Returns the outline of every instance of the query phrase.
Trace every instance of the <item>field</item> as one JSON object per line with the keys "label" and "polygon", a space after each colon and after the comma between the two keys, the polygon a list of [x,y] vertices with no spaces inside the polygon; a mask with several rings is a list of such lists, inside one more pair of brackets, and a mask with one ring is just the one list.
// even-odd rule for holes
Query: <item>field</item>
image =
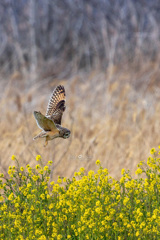
{"label": "field", "polygon": [[[0,122],[1,135],[0,142],[0,171],[6,174],[8,167],[11,163],[10,158],[14,154],[21,163],[34,165],[36,155],[41,154],[44,163],[53,160],[52,177],[54,181],[59,176],[72,177],[77,168],[84,167],[87,171],[95,168],[94,162],[99,158],[102,162],[104,167],[108,168],[111,175],[118,178],[122,167],[134,171],[138,162],[145,159],[150,148],[159,145],[159,135],[160,123],[159,118],[160,108],[159,97],[160,93],[159,46],[159,23],[160,19],[156,1],[144,3],[137,1],[128,3],[123,0],[113,2],[109,0],[101,1],[98,5],[96,0],[77,4],[73,0],[72,4],[65,0],[61,2],[47,0],[34,2],[33,0],[7,2],[3,0],[0,4],[2,18],[1,25],[0,66],[0,109],[1,113]],[[40,131],[37,126],[33,114],[34,109],[45,113],[49,98],[54,88],[58,84],[65,85],[67,100],[66,104],[67,108],[64,114],[62,124],[71,130],[71,136],[68,140],[58,139],[50,142],[45,149],[41,140],[33,141],[33,137]]]}
{"label": "field", "polygon": [[[159,157],[160,135],[160,70],[159,66],[160,58],[159,50],[160,46],[160,21],[159,8],[156,0],[150,1],[101,0],[79,1],[70,0],[56,1],[12,0],[8,1],[2,0],[0,4],[1,13],[0,26],[0,126],[0,223],[0,239],[20,240],[25,239],[53,240],[68,239],[108,239],[123,240],[160,239],[159,225],[160,215],[159,197],[160,183],[159,177],[160,163]],[[34,110],[40,111],[45,114],[49,98],[56,85],[64,85],[66,92],[66,108],[62,120],[62,126],[71,130],[71,136],[67,139],[58,138],[51,141],[44,148],[44,139],[32,140],[40,132],[33,115]]]}
{"label": "field", "polygon": [[159,197],[160,181],[159,177],[160,165],[159,150],[152,148],[150,152],[151,154],[146,163],[142,161],[138,164],[136,172],[137,177],[134,180],[129,171],[121,170],[121,177],[119,181],[116,180],[109,175],[108,169],[101,166],[101,162],[97,159],[96,163],[99,167],[95,173],[92,169],[85,175],[85,168],[80,168],[79,172],[75,172],[72,179],[63,178],[59,177],[56,182],[52,181],[49,184],[52,161],[50,161],[44,166],[41,156],[37,155],[36,160],[38,164],[32,168],[29,164],[24,167],[19,163],[13,154],[12,159],[15,165],[8,170],[9,178],[6,179],[2,173],[0,176],[0,188],[4,191],[0,196],[1,203],[0,208],[1,223],[0,226],[0,235],[1,239],[36,239],[40,240],[53,239],[57,240],[66,239],[116,239],[120,240],[125,239],[136,240],[145,239],[159,239],[160,234],[159,231],[160,224]]}
{"label": "field", "polygon": [[[18,79],[14,76],[8,81],[2,80],[0,107],[1,115],[0,127],[1,131],[0,146],[1,172],[6,173],[9,165],[11,164],[11,155],[16,155],[18,160],[23,164],[29,164],[33,165],[37,154],[41,155],[44,163],[53,160],[52,178],[55,180],[59,176],[72,177],[74,172],[81,167],[85,167],[86,171],[96,168],[94,164],[97,159],[100,159],[104,167],[108,167],[110,174],[114,177],[120,177],[120,168],[130,169],[132,173],[135,171],[137,163],[142,160],[146,159],[149,149],[154,146],[158,146],[160,142],[159,137],[160,121],[159,82],[158,78],[159,74],[158,62],[141,65],[143,66],[139,69],[124,69],[112,66],[105,71],[107,72],[93,71],[87,74],[81,73],[68,79],[54,80],[42,80],[26,88],[26,83]],[[47,147],[43,147],[44,143],[43,139],[33,141],[33,137],[41,130],[37,127],[32,111],[37,110],[45,113],[49,98],[54,88],[57,84],[64,84],[66,91],[66,109],[61,124],[71,130],[71,137],[68,139],[57,139],[50,141]]]}

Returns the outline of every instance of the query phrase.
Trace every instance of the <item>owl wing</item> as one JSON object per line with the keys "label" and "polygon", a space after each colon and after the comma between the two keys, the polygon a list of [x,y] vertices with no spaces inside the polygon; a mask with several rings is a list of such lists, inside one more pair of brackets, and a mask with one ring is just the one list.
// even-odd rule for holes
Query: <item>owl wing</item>
{"label": "owl wing", "polygon": [[55,123],[50,119],[49,119],[39,112],[35,111],[34,112],[34,116],[36,120],[38,127],[42,129],[43,130],[48,131],[52,131],[56,129],[57,129]]}
{"label": "owl wing", "polygon": [[50,118],[51,119],[57,124],[61,124],[61,121],[63,113],[64,112],[66,107],[65,106],[65,90],[63,86],[59,85],[54,90],[50,98],[47,109],[46,113],[46,117]]}

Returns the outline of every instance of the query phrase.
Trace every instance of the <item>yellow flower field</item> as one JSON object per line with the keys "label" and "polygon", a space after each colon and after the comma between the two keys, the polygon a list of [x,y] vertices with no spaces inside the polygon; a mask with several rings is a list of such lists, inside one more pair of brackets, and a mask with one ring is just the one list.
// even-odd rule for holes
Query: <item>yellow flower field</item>
{"label": "yellow flower field", "polygon": [[16,156],[12,155],[12,159],[16,164],[8,170],[9,177],[5,178],[3,174],[0,174],[1,179],[0,184],[1,191],[0,198],[0,239],[20,240],[24,239],[49,240],[54,239],[59,240],[64,239],[75,239],[79,240],[92,239],[115,239],[119,240],[126,239],[130,240],[155,239],[160,239],[160,198],[159,194],[160,186],[160,160],[159,156],[160,152],[153,149],[150,150],[151,155],[146,162],[140,162],[136,171],[137,177],[133,178],[130,174],[129,170],[125,171],[123,168],[121,172],[122,176],[120,180],[116,180],[109,175],[107,169],[103,169],[99,160],[96,161],[98,170],[95,172],[91,170],[86,175],[84,167],[77,172],[76,171],[72,180],[59,177],[57,182],[50,181],[50,167],[53,161],[49,161],[47,165],[43,166],[43,160],[39,154],[36,159],[40,163],[33,168],[29,166],[20,166]]}

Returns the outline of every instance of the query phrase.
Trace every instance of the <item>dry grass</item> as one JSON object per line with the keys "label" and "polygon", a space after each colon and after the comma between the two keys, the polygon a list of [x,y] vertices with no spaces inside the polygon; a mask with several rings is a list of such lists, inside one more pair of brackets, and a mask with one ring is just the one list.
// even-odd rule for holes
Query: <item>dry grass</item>
{"label": "dry grass", "polygon": [[[104,74],[94,70],[89,75],[80,74],[69,79],[48,81],[44,80],[31,87],[25,87],[25,83],[19,79],[12,78],[9,82],[1,79],[0,100],[0,109],[1,113],[0,122],[1,135],[0,142],[0,172],[7,172],[8,166],[12,164],[11,157],[14,153],[22,164],[29,164],[33,165],[37,164],[35,158],[37,154],[41,155],[45,164],[49,160],[53,160],[54,166],[52,175],[55,180],[58,175],[70,177],[82,166],[87,170],[95,168],[95,160],[100,159],[103,166],[108,168],[110,173],[113,177],[119,177],[121,168],[130,169],[134,171],[138,162],[145,159],[148,155],[150,148],[160,144],[159,129],[160,131],[160,101],[159,103],[160,90],[158,84],[159,69],[158,63],[146,64],[137,71],[121,69],[111,66]],[[33,116],[33,110],[39,110],[45,113],[49,97],[52,91],[57,84],[62,84],[65,86],[67,95],[67,108],[64,114],[63,125],[71,130],[72,134],[69,139],[56,139],[50,142],[46,148],[43,147],[44,140],[33,141],[32,139],[40,130],[37,126]]]}

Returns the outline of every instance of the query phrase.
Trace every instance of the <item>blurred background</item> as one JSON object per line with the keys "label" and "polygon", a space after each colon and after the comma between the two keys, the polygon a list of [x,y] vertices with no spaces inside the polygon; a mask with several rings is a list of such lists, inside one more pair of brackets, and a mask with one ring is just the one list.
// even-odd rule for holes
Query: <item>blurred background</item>
{"label": "blurred background", "polygon": [[[81,166],[87,170],[96,170],[95,162],[98,158],[104,167],[108,168],[111,176],[119,178],[121,168],[130,169],[133,173],[138,162],[147,158],[151,148],[160,145],[160,30],[160,5],[158,0],[147,0],[143,1],[135,0],[60,0],[37,0],[0,0],[0,7],[0,131],[0,172],[7,173],[8,166],[13,165],[11,157],[14,153],[20,161],[20,165],[29,164],[33,166],[37,163],[35,159],[37,154],[41,154],[44,164],[51,160],[53,161],[52,178],[57,180],[57,176],[72,177],[75,171],[78,171]],[[33,115],[34,110],[45,113],[49,98],[54,88],[58,84],[64,85],[66,90],[66,110],[63,116],[62,125],[70,129],[72,133],[70,139],[57,139],[50,141],[47,147],[43,147],[44,139],[33,141],[33,137],[40,132]]]}

